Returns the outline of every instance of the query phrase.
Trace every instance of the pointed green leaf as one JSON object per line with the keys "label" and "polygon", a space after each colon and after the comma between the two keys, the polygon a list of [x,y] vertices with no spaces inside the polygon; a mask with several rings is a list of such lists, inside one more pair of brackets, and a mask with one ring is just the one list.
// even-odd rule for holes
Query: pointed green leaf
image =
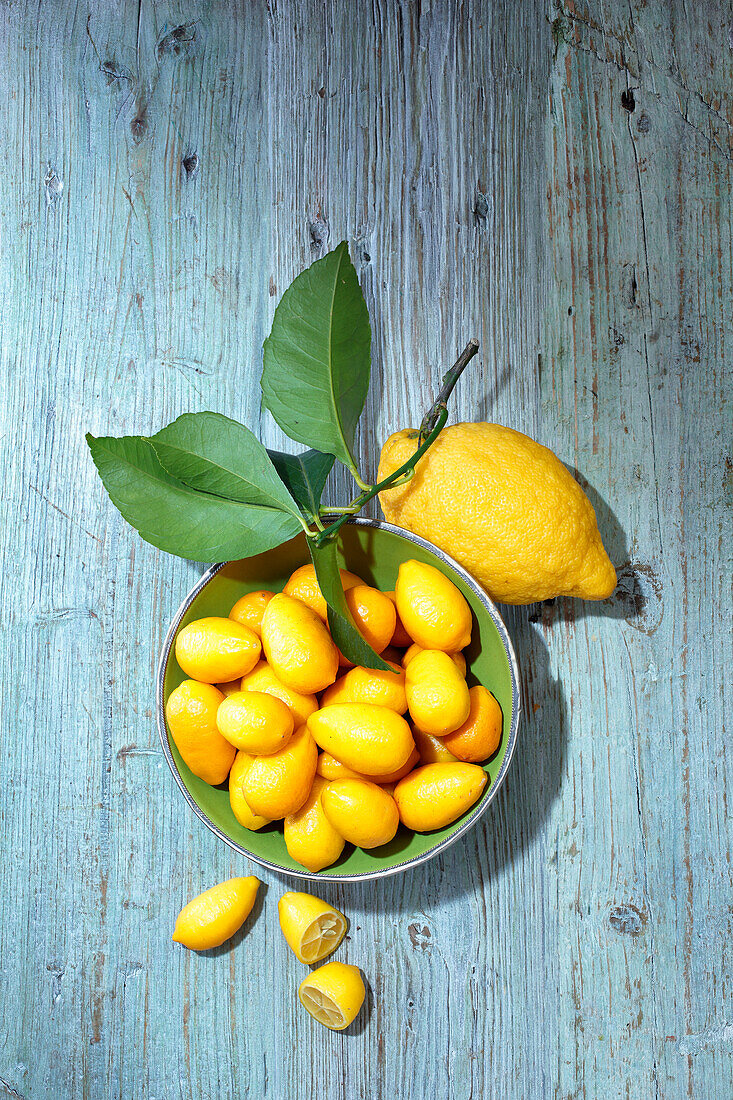
{"label": "pointed green leaf", "polygon": [[265,342],[262,385],[263,403],[290,438],[321,451],[332,454],[351,469],[355,469],[352,453],[355,428],[363,408],[369,386],[371,333],[367,308],[346,244],[342,242],[336,249],[317,261],[295,279],[283,296],[275,312],[271,333]]}
{"label": "pointed green leaf", "polygon": [[308,520],[312,520],[318,513],[322,496],[326,481],[335,461],[334,456],[314,450],[309,450],[297,455],[268,449],[268,453],[277,472],[290,494],[295,500]]}
{"label": "pointed green leaf", "polygon": [[334,642],[346,658],[356,665],[390,672],[390,666],[373,649],[358,631],[345,599],[339,570],[336,539],[330,539],[318,548],[312,538],[307,538],[318,582],[328,606],[328,622]]}
{"label": "pointed green leaf", "polygon": [[150,441],[141,437],[97,438],[86,436],[94,462],[106,489],[114,504],[145,541],[167,552],[198,561],[215,562],[242,558],[271,549],[297,534],[302,528],[299,520],[285,511],[228,500],[192,489],[170,475],[161,464]]}
{"label": "pointed green leaf", "polygon": [[241,423],[213,411],[183,415],[149,439],[161,463],[170,475],[192,488],[234,501],[278,509],[299,516],[297,506],[277,472],[263,444]]}

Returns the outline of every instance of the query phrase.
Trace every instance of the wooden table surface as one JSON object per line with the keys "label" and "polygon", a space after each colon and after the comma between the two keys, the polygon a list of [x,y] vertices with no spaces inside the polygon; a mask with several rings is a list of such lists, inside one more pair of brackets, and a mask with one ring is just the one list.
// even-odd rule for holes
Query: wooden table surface
{"label": "wooden table surface", "polygon": [[[391,1098],[722,1098],[733,1095],[732,756],[724,728],[731,701],[732,292],[733,12],[724,0],[624,0],[372,2],[135,0],[7,0],[1,5],[2,217],[3,631],[0,1097],[173,1100]],[[270,445],[284,439],[258,406],[261,348],[277,298],[299,270],[347,238],[372,313],[374,373],[358,446],[371,475],[387,433],[418,420],[456,352],[474,335],[482,350],[456,391],[455,418],[496,420],[533,434],[580,474],[621,577],[617,595],[601,606],[564,600],[505,612],[519,657],[525,709],[518,751],[506,784],[481,825],[443,857],[397,879],[320,891],[351,917],[343,958],[362,967],[371,985],[367,1011],[348,1035],[325,1032],[295,1004],[302,967],[283,945],[275,902],[288,881],[260,871],[219,842],[186,808],[162,757],[153,716],[153,670],[169,619],[202,569],[144,545],[106,499],[85,447],[84,434],[151,433],[183,411],[212,408],[242,419]],[[256,871],[267,885],[261,912],[244,939],[210,958],[171,944],[171,927],[181,903],[214,881]],[[349,490],[336,478],[332,501]]]}

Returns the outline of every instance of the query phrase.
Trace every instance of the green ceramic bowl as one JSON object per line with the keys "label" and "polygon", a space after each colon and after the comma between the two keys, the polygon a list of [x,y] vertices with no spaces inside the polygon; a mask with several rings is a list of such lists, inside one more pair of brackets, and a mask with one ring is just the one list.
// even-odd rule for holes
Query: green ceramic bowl
{"label": "green ceramic bowl", "polygon": [[426,540],[392,525],[357,518],[342,528],[341,551],[344,566],[381,590],[393,590],[400,562],[411,558],[434,565],[452,579],[470,603],[474,618],[473,640],[466,653],[469,669],[469,682],[485,684],[500,702],[504,717],[501,746],[484,767],[491,780],[479,802],[451,826],[426,834],[415,834],[401,827],[389,845],[367,851],[347,845],[339,861],[324,871],[313,874],[289,858],[280,822],[253,833],[240,826],[231,811],[226,784],[215,788],[193,775],[184,763],[166,726],[165,705],[169,694],[185,677],[175,660],[174,645],[178,631],[193,620],[210,615],[226,616],[236,600],[246,592],[263,588],[281,590],[292,572],[310,559],[303,535],[269,552],[244,560],[212,566],[191,591],[176,615],[164,643],[159,666],[157,688],[157,719],[163,750],[181,792],[195,813],[215,834],[240,853],[273,870],[304,879],[354,881],[395,874],[435,856],[469,830],[489,806],[504,779],[516,745],[520,701],[516,660],[508,634],[495,606],[475,580],[454,561]]}

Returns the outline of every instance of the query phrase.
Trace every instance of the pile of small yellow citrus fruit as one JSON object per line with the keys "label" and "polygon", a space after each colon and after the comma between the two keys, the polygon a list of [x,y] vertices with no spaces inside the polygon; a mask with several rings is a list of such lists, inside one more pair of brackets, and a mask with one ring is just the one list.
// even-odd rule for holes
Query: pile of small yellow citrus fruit
{"label": "pile of small yellow citrus fruit", "polygon": [[480,798],[488,779],[481,766],[499,747],[502,731],[502,708],[485,686],[467,686],[464,649],[471,641],[472,617],[468,603],[450,579],[430,564],[409,560],[401,563],[393,592],[381,592],[344,569],[341,574],[346,601],[360,633],[390,666],[390,672],[352,666],[340,653],[328,630],[326,605],[311,564],[295,570],[282,592],[250,591],[235,603],[228,617],[206,617],[190,623],[178,633],[174,654],[187,679],[172,692],[165,707],[169,729],[183,760],[194,774],[214,786],[227,780],[232,813],[245,828],[255,831],[274,821],[284,821],[284,841],[292,859],[314,873],[338,861],[347,842],[367,850],[390,843],[400,825],[421,833],[443,828],[464,814]]}
{"label": "pile of small yellow citrus fruit", "polygon": [[[190,901],[179,913],[172,938],[191,950],[202,951],[218,947],[233,936],[243,925],[253,909],[260,883],[255,876],[229,879],[210,888]],[[286,941],[300,962],[310,965],[319,963],[339,947],[347,931],[347,921],[342,913],[315,896],[299,892],[286,892],[278,903],[279,922]],[[333,1030],[344,1030],[356,1017],[365,998],[365,985],[357,966],[332,961],[304,978],[299,985],[298,994],[301,1003],[316,1020]]]}

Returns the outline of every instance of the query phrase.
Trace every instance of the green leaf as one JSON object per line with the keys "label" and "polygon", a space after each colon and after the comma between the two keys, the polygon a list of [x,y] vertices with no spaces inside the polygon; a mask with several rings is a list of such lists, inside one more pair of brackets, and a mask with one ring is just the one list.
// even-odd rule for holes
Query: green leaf
{"label": "green leaf", "polygon": [[344,655],[356,665],[381,670],[390,671],[390,666],[376,653],[359,632],[346,602],[339,570],[336,539],[328,539],[318,548],[313,538],[307,538],[308,543],[318,582],[322,593],[328,605],[328,621],[333,640]]}
{"label": "green leaf", "polygon": [[289,437],[308,446],[333,455],[354,471],[352,452],[355,428],[363,408],[369,386],[371,333],[368,312],[346,244],[342,242],[336,249],[317,261],[295,279],[283,296],[275,312],[271,333],[264,343],[264,362],[261,382],[264,405]]}
{"label": "green leaf", "polygon": [[278,509],[299,517],[297,506],[277,472],[263,444],[242,424],[218,413],[200,412],[181,416],[149,439],[161,463],[170,475],[192,488],[234,501]]}
{"label": "green leaf", "polygon": [[286,541],[302,530],[301,522],[294,516],[277,509],[222,499],[193,489],[170,475],[161,464],[151,443],[143,437],[97,438],[87,434],[86,438],[99,474],[114,504],[145,541],[167,552],[198,561],[213,562],[238,559],[268,550]]}
{"label": "green leaf", "polygon": [[318,513],[322,495],[326,481],[335,461],[334,456],[315,450],[311,450],[295,455],[268,449],[268,453],[279,476],[291,495],[295,500],[308,520],[312,520]]}

